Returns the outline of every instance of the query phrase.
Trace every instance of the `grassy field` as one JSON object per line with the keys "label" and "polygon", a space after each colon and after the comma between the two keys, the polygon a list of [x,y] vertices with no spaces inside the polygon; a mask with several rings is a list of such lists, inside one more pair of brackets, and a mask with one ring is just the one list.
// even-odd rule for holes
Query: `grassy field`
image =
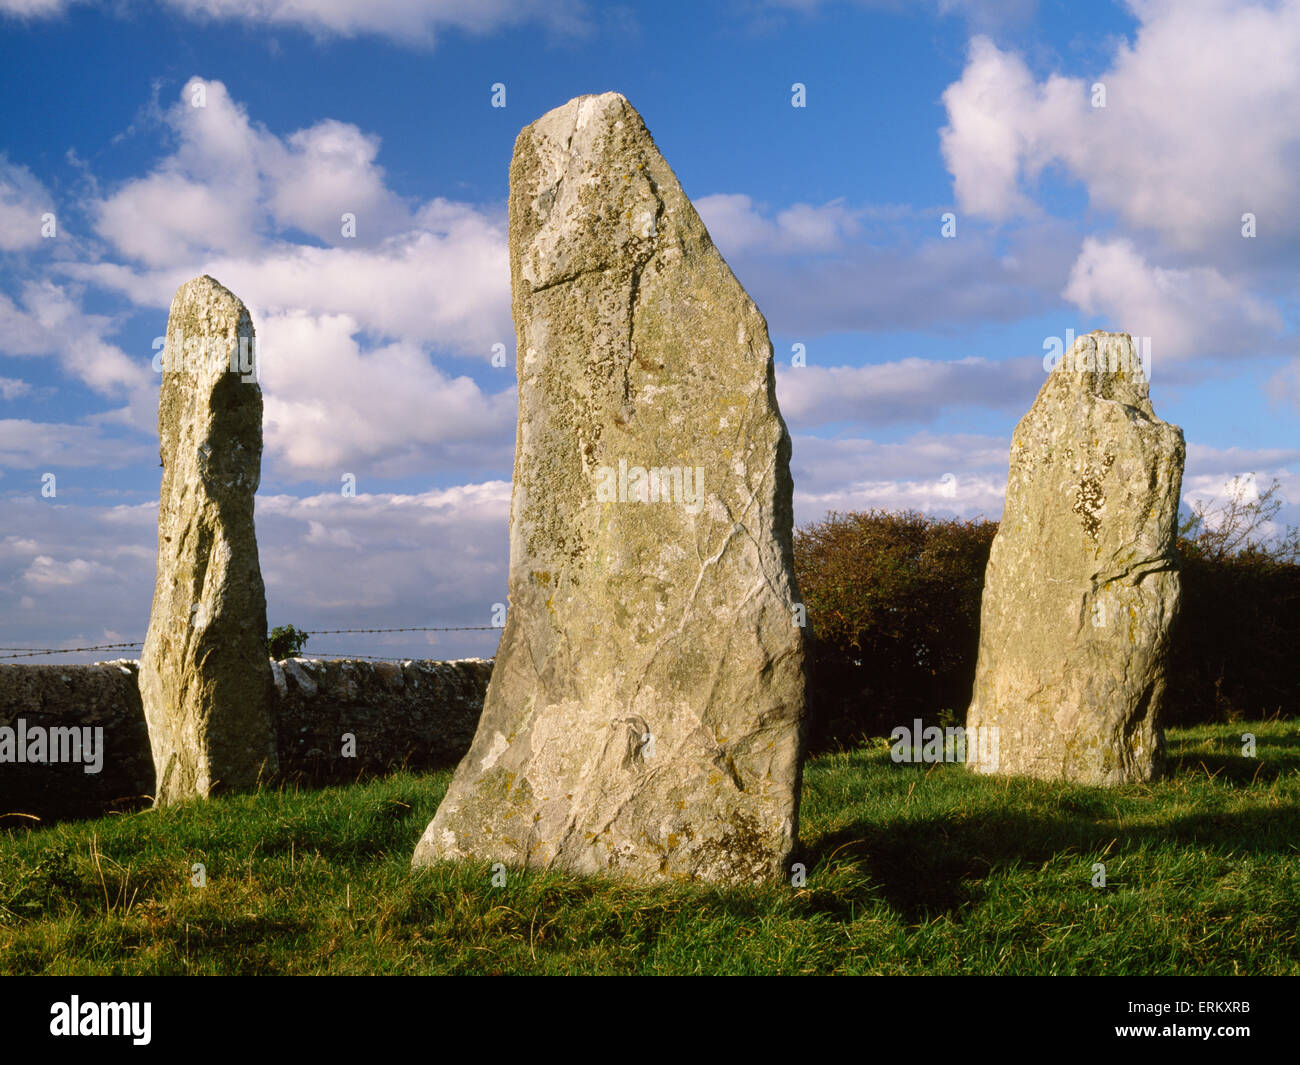
{"label": "grassy field", "polygon": [[[505,887],[493,887],[487,864],[446,865],[412,876],[409,856],[445,790],[450,774],[407,775],[327,790],[273,792],[31,830],[8,830],[0,839],[0,974],[715,973],[1300,974],[1300,725],[1276,721],[1194,728],[1169,734],[1172,776],[1159,784],[1106,789],[976,777],[959,766],[910,767],[891,764],[885,744],[815,759],[808,765],[801,817],[806,882],[727,891],[697,887],[645,888],[552,874],[511,873]],[[1258,737],[1258,759],[1240,757],[1244,730]],[[206,866],[206,887],[191,884],[193,863]],[[1092,886],[1096,862],[1105,863],[1106,887]]]}

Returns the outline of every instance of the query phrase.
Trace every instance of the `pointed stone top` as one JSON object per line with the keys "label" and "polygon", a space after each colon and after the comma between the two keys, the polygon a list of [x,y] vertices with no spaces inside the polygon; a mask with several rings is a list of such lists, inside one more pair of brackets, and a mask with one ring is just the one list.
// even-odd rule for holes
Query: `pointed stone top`
{"label": "pointed stone top", "polygon": [[713,247],[706,230],[639,114],[621,93],[578,96],[523,128],[516,142],[511,165],[510,238],[514,278],[536,291],[593,271],[630,271],[633,278],[653,254],[673,256],[687,247]]}
{"label": "pointed stone top", "polygon": [[[558,177],[569,170],[585,170],[597,157],[614,158],[645,139],[653,148],[653,142],[641,116],[622,94],[615,92],[578,96],[546,113],[521,130],[515,146],[515,160],[523,154],[536,160],[544,171]],[[624,137],[610,137],[614,132],[624,132]],[[583,176],[595,178],[596,174],[590,173]]]}
{"label": "pointed stone top", "polygon": [[544,114],[530,125],[534,127],[547,123],[568,121],[572,123],[584,125],[593,120],[599,121],[613,115],[615,122],[619,113],[625,110],[636,114],[635,109],[621,93],[611,91],[597,94],[584,94],[576,97]]}
{"label": "pointed stone top", "polygon": [[[170,306],[164,362],[167,372],[164,376],[164,383],[177,375],[193,377],[195,382],[201,380],[210,388],[227,372],[237,372],[245,382],[256,388],[255,330],[249,310],[237,296],[206,273],[187,281],[178,288]],[[165,396],[160,402],[166,407],[168,402]],[[260,424],[260,405],[256,416]]]}
{"label": "pointed stone top", "polygon": [[180,319],[187,320],[192,326],[199,321],[207,323],[210,328],[215,326],[222,332],[230,332],[233,322],[233,331],[241,335],[247,332],[251,335],[251,318],[245,304],[231,291],[210,275],[204,274],[187,281],[178,288],[172,302],[171,315],[173,320]]}
{"label": "pointed stone top", "polygon": [[1150,418],[1156,419],[1149,397],[1149,380],[1142,356],[1129,333],[1095,330],[1077,338],[1054,369],[1045,389],[1088,392],[1101,399],[1117,401],[1137,409]]}
{"label": "pointed stone top", "polygon": [[178,288],[175,298],[186,302],[197,300],[208,302],[219,301],[236,304],[242,309],[244,305],[236,295],[209,274],[203,274],[189,280]]}

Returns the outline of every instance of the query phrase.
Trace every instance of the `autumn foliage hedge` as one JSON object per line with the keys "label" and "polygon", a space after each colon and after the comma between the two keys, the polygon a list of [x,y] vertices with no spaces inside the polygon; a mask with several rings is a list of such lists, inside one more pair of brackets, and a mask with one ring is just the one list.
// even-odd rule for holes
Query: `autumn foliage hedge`
{"label": "autumn foliage hedge", "polygon": [[[850,744],[920,718],[928,724],[961,724],[969,703],[978,649],[980,601],[986,564],[998,523],[984,520],[943,520],[916,513],[837,513],[796,531],[794,559],[810,632],[810,738],[814,751]],[[1173,645],[1165,723],[1188,724],[1281,714],[1293,717],[1300,708],[1300,566],[1254,550],[1228,558],[1213,558],[1198,550],[1196,541],[1180,540],[1183,598]]]}

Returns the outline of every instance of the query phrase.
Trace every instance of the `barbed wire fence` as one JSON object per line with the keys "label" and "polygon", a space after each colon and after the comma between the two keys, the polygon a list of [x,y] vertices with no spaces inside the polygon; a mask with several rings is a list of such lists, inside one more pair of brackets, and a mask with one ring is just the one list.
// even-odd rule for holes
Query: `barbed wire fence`
{"label": "barbed wire fence", "polygon": [[[443,632],[500,631],[502,626],[490,625],[453,625],[449,626],[417,626],[362,628],[345,628],[326,630],[297,630],[307,637],[352,634],[376,634],[418,632]],[[0,651],[17,653],[0,654],[0,661],[63,654],[75,654],[114,650],[142,650],[144,640],[76,647],[0,647]],[[355,653],[331,652],[330,657],[344,659],[363,659],[381,661],[394,661],[411,660],[411,656],[389,656]]]}

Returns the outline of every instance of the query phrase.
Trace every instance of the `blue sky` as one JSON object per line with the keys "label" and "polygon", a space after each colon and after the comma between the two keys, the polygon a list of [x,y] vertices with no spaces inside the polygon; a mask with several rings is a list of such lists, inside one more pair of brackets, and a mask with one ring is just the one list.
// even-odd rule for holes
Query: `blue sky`
{"label": "blue sky", "polygon": [[[175,287],[199,273],[212,273],[252,307],[259,337],[267,437],[257,521],[271,622],[310,628],[484,624],[504,594],[515,401],[504,212],[510,153],[519,128],[577,94],[619,90],[638,108],[731,266],[768,318],[778,365],[778,396],[793,433],[797,521],[873,506],[998,517],[1011,430],[1041,384],[1047,338],[1107,327],[1150,338],[1156,413],[1183,426],[1190,447],[1184,499],[1219,499],[1233,474],[1283,482],[1288,520],[1300,523],[1300,369],[1296,341],[1300,222],[1300,3],[1151,0],[1128,3],[783,0],[652,4],[289,0],[0,0],[4,134],[0,141],[0,645],[66,647],[139,639],[147,627],[156,545],[158,375],[149,367]],[[495,633],[319,637],[308,650],[441,657],[493,653]],[[357,237],[340,235],[340,212],[357,214]],[[494,343],[510,352],[506,369],[490,364]],[[940,235],[944,212],[956,216],[956,237]],[[804,344],[807,366],[790,366],[792,345]],[[356,477],[357,496],[340,495],[343,474]],[[806,107],[792,107],[793,84],[805,85]],[[490,106],[495,83],[505,85],[505,107]],[[1242,236],[1244,213],[1255,215],[1256,236]]]}

